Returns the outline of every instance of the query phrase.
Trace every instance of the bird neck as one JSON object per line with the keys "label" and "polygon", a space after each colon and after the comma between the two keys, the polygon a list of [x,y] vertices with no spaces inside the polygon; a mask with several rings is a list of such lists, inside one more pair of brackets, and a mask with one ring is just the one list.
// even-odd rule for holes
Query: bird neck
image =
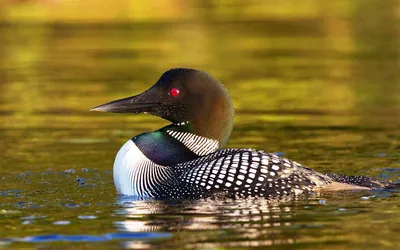
{"label": "bird neck", "polygon": [[199,108],[196,113],[188,124],[190,131],[195,134],[200,136],[218,141],[219,148],[223,148],[226,144],[231,134],[233,128],[234,114],[234,110],[232,102],[228,94],[222,97],[212,98],[205,102],[204,106]]}
{"label": "bird neck", "polygon": [[145,156],[156,164],[166,166],[171,166],[176,164],[193,160],[197,158],[217,151],[221,147],[219,141],[211,136],[213,135],[208,132],[213,131],[209,126],[210,131],[201,129],[191,122],[184,122],[182,123],[172,124],[153,132],[145,133],[135,136],[132,140],[135,144]]}
{"label": "bird neck", "polygon": [[144,133],[134,137],[132,140],[142,153],[155,164],[166,166],[171,166],[180,163],[192,160],[197,158],[198,156],[189,150],[184,144],[170,136],[168,132],[170,125],[159,130],[152,132]]}

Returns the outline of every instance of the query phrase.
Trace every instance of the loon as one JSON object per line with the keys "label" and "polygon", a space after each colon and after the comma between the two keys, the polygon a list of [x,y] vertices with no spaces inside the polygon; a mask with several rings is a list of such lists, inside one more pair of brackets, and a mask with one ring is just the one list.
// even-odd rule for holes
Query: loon
{"label": "loon", "polygon": [[205,72],[193,69],[176,68],[165,72],[151,88],[138,95],[121,99],[97,106],[90,111],[125,113],[148,113],[169,120],[171,124],[153,132],[144,133],[136,136],[126,142],[119,151],[115,159],[113,171],[114,182],[118,193],[131,196],[172,199],[192,199],[209,197],[213,195],[222,194],[233,197],[265,197],[269,198],[308,193],[337,184],[347,187],[356,187],[363,189],[381,185],[367,177],[345,177],[338,175],[320,173],[291,160],[263,151],[251,149],[224,149],[233,128],[234,112],[233,104],[227,89],[217,80]]}

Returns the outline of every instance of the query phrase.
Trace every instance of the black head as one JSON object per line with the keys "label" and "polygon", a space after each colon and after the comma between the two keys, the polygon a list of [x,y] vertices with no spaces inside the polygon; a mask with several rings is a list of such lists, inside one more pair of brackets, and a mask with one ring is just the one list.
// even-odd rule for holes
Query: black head
{"label": "black head", "polygon": [[225,144],[229,136],[233,126],[233,105],[230,97],[224,86],[217,80],[205,72],[192,69],[185,69],[179,68],[167,71],[161,77],[151,88],[138,95],[118,100],[98,106],[91,110],[96,111],[126,113],[138,113],[145,112],[165,119],[175,123],[190,122],[192,132],[202,136],[219,140],[221,144]]}

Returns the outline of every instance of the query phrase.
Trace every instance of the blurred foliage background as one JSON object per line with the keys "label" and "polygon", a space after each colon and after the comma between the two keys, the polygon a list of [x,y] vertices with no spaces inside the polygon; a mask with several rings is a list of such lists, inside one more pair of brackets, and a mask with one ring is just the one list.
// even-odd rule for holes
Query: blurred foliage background
{"label": "blurred foliage background", "polygon": [[[399,106],[398,95],[390,94],[399,91],[399,25],[400,5],[398,0],[339,0],[335,1],[309,0],[220,1],[212,0],[203,1],[163,0],[158,1],[132,0],[99,1],[51,0],[0,0],[1,43],[0,54],[1,69],[8,69],[18,65],[35,64],[31,71],[70,65],[56,74],[72,77],[78,73],[74,67],[86,68],[85,74],[111,78],[110,74],[132,79],[132,72],[154,71],[158,74],[168,68],[181,66],[196,67],[209,71],[223,80],[234,78],[236,82],[249,77],[259,82],[266,78],[278,80],[303,79],[311,80],[306,85],[315,86],[312,81],[324,80],[337,81],[330,91],[323,94],[323,89],[311,89],[333,101],[322,105],[335,109],[349,109],[361,101],[361,108],[369,107],[369,111],[378,110],[381,103]],[[102,65],[98,58],[114,59]],[[363,85],[363,91],[357,91],[357,82]],[[352,96],[354,91],[349,84],[354,86],[357,97]],[[310,100],[311,107],[316,107],[315,103]],[[48,71],[40,75],[52,74]],[[102,71],[103,66],[107,68],[106,72]],[[343,85],[343,80],[350,83]]]}
{"label": "blurred foliage background", "polygon": [[[165,70],[176,67],[189,67],[205,70],[220,80],[230,90],[236,109],[235,127],[229,147],[253,147],[276,151],[281,150],[299,152],[297,157],[325,161],[324,155],[346,150],[382,152],[387,149],[397,150],[396,140],[400,123],[399,44],[399,28],[400,2],[396,0],[263,0],[220,0],[162,0],[158,1],[130,0],[99,1],[53,0],[0,0],[0,125],[1,147],[7,157],[1,160],[6,168],[37,161],[42,162],[43,167],[69,163],[55,157],[71,143],[84,143],[81,150],[87,152],[89,144],[95,150],[104,150],[105,168],[109,167],[119,145],[134,134],[155,129],[166,123],[157,118],[148,116],[115,116],[87,113],[88,109],[101,103],[140,92],[152,85]],[[312,156],[301,154],[301,148],[306,147],[315,149]],[[84,167],[88,160],[84,158],[77,160]],[[367,131],[382,131],[378,136]],[[114,139],[116,143],[104,143]],[[68,143],[58,145],[59,140]],[[45,153],[50,149],[57,151]]]}

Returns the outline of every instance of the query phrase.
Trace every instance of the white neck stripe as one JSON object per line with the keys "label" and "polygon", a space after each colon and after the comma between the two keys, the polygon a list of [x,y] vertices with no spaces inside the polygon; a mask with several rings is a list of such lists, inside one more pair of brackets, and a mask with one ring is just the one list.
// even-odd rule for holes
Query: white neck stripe
{"label": "white neck stripe", "polygon": [[184,144],[187,148],[196,154],[200,156],[207,155],[207,154],[215,152],[219,147],[219,142],[216,140],[203,137],[187,132],[181,132],[177,131],[167,130],[167,133],[177,140]]}

